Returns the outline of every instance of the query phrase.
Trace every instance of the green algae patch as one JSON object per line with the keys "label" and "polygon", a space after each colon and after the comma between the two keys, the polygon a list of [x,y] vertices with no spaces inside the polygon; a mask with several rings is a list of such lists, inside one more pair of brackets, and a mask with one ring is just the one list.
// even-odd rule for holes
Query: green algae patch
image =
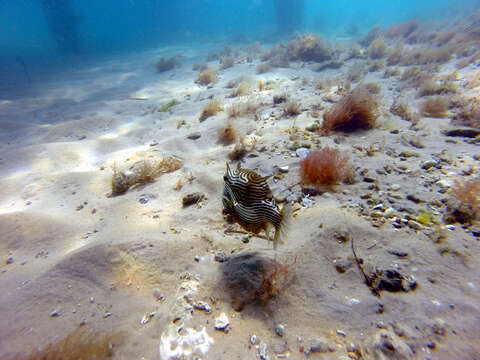
{"label": "green algae patch", "polygon": [[169,111],[172,107],[180,103],[176,100],[172,100],[162,106],[158,109],[158,112],[165,112]]}

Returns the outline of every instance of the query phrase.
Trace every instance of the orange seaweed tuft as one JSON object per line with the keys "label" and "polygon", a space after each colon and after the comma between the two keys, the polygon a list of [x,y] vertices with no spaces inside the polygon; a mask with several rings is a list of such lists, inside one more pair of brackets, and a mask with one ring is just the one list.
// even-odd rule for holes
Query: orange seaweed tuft
{"label": "orange seaweed tuft", "polygon": [[338,149],[337,149],[327,147],[322,149],[313,151],[305,158],[300,162],[302,183],[305,185],[312,185],[318,188],[318,187],[334,185],[345,180],[349,176],[350,168],[348,165],[349,156],[343,156]]}

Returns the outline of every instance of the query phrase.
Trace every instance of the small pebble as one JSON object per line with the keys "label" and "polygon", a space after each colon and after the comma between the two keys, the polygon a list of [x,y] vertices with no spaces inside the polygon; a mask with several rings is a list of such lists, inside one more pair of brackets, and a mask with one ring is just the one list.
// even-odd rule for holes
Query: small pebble
{"label": "small pebble", "polygon": [[160,289],[156,288],[153,290],[153,294],[156,299],[160,301],[162,301],[164,299],[164,295],[161,293]]}
{"label": "small pebble", "polygon": [[204,302],[200,301],[198,302],[193,304],[194,308],[198,310],[203,310],[207,312],[211,312],[212,309],[210,305]]}
{"label": "small pebble", "polygon": [[310,347],[309,352],[312,353],[324,353],[329,351],[329,347],[327,341],[323,339],[318,339],[314,342],[316,343]]}
{"label": "small pebble", "polygon": [[224,331],[226,334],[229,330],[229,327],[230,323],[228,318],[226,314],[225,313],[221,313],[215,320],[214,328],[217,330]]}
{"label": "small pebble", "polygon": [[195,132],[193,133],[192,133],[188,135],[187,136],[188,139],[192,140],[196,140],[200,138],[201,137],[201,133],[199,132]]}
{"label": "small pebble", "polygon": [[60,316],[60,314],[58,310],[55,310],[50,313],[50,317],[56,317]]}
{"label": "small pebble", "polygon": [[337,334],[342,336],[346,336],[346,333],[344,331],[337,329],[336,332]]}
{"label": "small pebble", "polygon": [[284,325],[280,324],[275,327],[275,332],[278,336],[283,337],[285,328]]}
{"label": "small pebble", "polygon": [[228,258],[224,251],[220,250],[218,250],[215,255],[214,260],[221,263],[225,262],[227,259]]}
{"label": "small pebble", "polygon": [[428,160],[422,163],[421,168],[427,170],[434,166],[435,166],[439,163],[435,160],[431,159],[432,160]]}
{"label": "small pebble", "polygon": [[302,147],[295,150],[297,155],[300,159],[307,157],[310,152],[310,150],[308,148]]}
{"label": "small pebble", "polygon": [[255,334],[251,336],[250,341],[251,344],[254,345],[257,343],[257,337]]}
{"label": "small pebble", "polygon": [[351,298],[350,300],[349,298],[348,305],[352,306],[357,305],[360,303],[360,300],[353,298]]}

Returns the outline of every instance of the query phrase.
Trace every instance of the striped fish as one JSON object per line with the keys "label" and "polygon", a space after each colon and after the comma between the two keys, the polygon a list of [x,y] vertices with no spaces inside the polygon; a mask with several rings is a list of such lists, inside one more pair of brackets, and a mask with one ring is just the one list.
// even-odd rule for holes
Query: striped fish
{"label": "striped fish", "polygon": [[[268,177],[262,177],[252,170],[241,168],[239,163],[236,170],[232,170],[227,163],[226,173],[224,176],[224,184],[222,200],[225,211],[232,216],[235,221],[243,228],[247,231],[256,234],[264,230],[268,240],[273,242],[275,250],[279,242],[286,236],[286,232],[291,215],[291,207],[287,204],[280,211],[277,205],[269,187],[267,183]],[[270,238],[271,228],[275,229],[274,237]]]}

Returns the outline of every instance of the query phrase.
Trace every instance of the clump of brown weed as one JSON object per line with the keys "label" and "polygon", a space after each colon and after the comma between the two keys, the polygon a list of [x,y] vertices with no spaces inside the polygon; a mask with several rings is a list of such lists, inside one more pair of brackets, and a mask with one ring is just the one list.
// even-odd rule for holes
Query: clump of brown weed
{"label": "clump of brown weed", "polygon": [[429,98],[423,102],[420,106],[420,110],[422,115],[428,117],[441,118],[447,116],[447,112],[449,103],[449,100],[445,97],[438,96],[440,97]]}
{"label": "clump of brown weed", "polygon": [[467,223],[470,224],[477,220],[480,214],[480,178],[477,177],[462,183],[456,180],[454,185],[451,189],[451,195],[447,203],[448,209],[448,213],[445,220],[448,222],[458,222],[463,224]]}
{"label": "clump of brown weed", "polygon": [[183,166],[183,162],[177,158],[169,156],[159,160],[152,160],[148,159],[139,161],[134,164],[126,171],[121,171],[115,165],[113,169],[113,174],[111,182],[111,196],[122,195],[132,187],[152,182],[161,174],[171,172],[179,169]]}
{"label": "clump of brown weed", "polygon": [[237,137],[237,132],[235,128],[231,123],[232,122],[228,122],[223,126],[221,126],[218,130],[218,141],[226,145],[230,144],[236,141]]}
{"label": "clump of brown weed", "polygon": [[283,108],[284,115],[291,117],[299,115],[301,112],[301,111],[300,107],[296,101],[292,100],[286,103]]}
{"label": "clump of brown weed", "polygon": [[210,68],[206,68],[208,69],[203,70],[198,76],[195,82],[200,85],[204,85],[205,86],[210,84],[215,83],[218,81],[218,77],[214,69]]}
{"label": "clump of brown weed", "polygon": [[233,161],[234,160],[239,160],[246,156],[249,152],[255,149],[256,145],[256,138],[252,138],[243,136],[239,139],[232,150],[228,153],[228,158]]}
{"label": "clump of brown weed", "polygon": [[342,97],[339,102],[333,105],[329,110],[325,112],[323,118],[324,120],[320,130],[322,134],[327,134],[333,131],[354,131],[360,129],[372,129],[376,124],[378,103],[373,95],[363,87],[358,87]]}
{"label": "clump of brown weed", "polygon": [[333,148],[325,147],[325,148],[313,151],[300,162],[301,176],[302,184],[307,185],[312,185],[318,188],[334,185],[346,180],[351,174],[351,168],[348,164],[349,157],[341,154],[339,150]]}
{"label": "clump of brown weed", "polygon": [[217,101],[213,100],[211,101],[205,105],[199,118],[199,121],[202,122],[206,120],[209,117],[216,115],[218,112],[223,110],[223,106]]}

